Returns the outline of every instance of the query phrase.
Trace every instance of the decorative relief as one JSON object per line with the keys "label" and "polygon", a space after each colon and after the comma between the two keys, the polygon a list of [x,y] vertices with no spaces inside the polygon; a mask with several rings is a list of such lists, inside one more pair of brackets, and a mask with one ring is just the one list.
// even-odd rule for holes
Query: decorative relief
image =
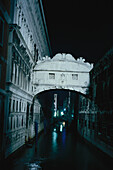
{"label": "decorative relief", "polygon": [[86,87],[87,83],[88,84],[86,80],[84,83]]}
{"label": "decorative relief", "polygon": [[61,75],[61,80],[64,80],[65,78],[65,74],[63,72]]}

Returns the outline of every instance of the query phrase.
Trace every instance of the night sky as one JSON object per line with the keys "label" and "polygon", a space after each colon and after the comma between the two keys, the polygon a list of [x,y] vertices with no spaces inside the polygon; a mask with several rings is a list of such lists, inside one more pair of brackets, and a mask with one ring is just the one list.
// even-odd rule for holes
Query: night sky
{"label": "night sky", "polygon": [[85,58],[87,60],[85,61],[96,63],[113,45],[113,1],[107,0],[106,1],[94,0],[86,1],[88,0],[42,0],[48,32],[52,50],[53,57],[56,53],[68,53],[72,54],[75,58],[77,58],[81,56]]}

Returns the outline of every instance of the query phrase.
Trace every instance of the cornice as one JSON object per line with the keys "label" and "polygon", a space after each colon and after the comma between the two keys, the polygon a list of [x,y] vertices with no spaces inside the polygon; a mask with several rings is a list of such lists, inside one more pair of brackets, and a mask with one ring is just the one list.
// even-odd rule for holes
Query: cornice
{"label": "cornice", "polygon": [[30,98],[33,98],[33,96],[32,92],[29,92],[24,90],[18,86],[17,86],[14,84],[10,82],[11,83],[7,83],[6,87],[6,91],[7,93],[10,92],[14,94],[16,94],[17,97],[17,95],[24,98],[25,99],[26,99],[28,95]]}
{"label": "cornice", "polygon": [[[31,64],[32,62],[34,66],[35,64],[35,62],[32,56],[32,54],[31,54],[29,49],[24,39],[23,38],[23,37],[20,31],[20,27],[16,24],[10,24],[9,27],[10,31],[13,30],[14,32],[14,29],[20,41],[19,48],[23,47],[22,46],[26,49],[26,53],[29,57]],[[18,53],[20,53],[20,52],[18,48],[15,49],[18,49]],[[14,44],[13,45],[16,47]],[[21,45],[20,46],[20,44],[21,44]]]}
{"label": "cornice", "polygon": [[[27,0],[28,3],[28,7],[30,11],[32,18],[34,24],[36,28],[35,31],[34,31],[37,36],[38,34],[38,39],[40,40],[36,42],[42,43],[41,44],[40,48],[42,46],[46,54],[47,53],[48,55],[48,52],[49,46],[47,50],[47,48],[48,44],[47,46],[47,39],[44,37],[46,37],[46,33],[45,32],[43,23],[41,13],[39,6],[39,4],[37,3],[35,3],[34,7],[33,4],[31,4],[29,0]],[[32,10],[33,6],[35,10]],[[37,10],[36,8],[37,6]],[[42,52],[42,49],[41,50]]]}

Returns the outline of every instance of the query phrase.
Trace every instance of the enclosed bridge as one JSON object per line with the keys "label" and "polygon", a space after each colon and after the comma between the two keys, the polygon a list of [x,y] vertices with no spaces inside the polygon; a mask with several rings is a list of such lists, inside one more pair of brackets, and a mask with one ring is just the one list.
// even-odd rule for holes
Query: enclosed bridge
{"label": "enclosed bridge", "polygon": [[51,59],[50,57],[46,56],[42,61],[38,61],[33,71],[33,75],[32,78],[34,86],[33,92],[34,97],[37,94],[46,90],[61,89],[65,89],[74,91],[79,92],[86,95],[89,84],[89,73],[92,68],[93,68],[93,64],[90,64],[84,61],[86,60],[81,57],[76,60],[71,54],[64,54],[66,53],[60,54],[61,53],[57,54]]}

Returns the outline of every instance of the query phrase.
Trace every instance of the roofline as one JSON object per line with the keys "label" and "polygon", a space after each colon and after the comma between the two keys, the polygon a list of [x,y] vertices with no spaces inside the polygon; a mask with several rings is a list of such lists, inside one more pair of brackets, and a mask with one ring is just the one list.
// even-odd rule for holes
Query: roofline
{"label": "roofline", "polygon": [[52,56],[52,51],[49,38],[47,27],[45,18],[44,11],[43,7],[42,0],[39,0],[39,2],[41,13],[42,18],[44,26],[45,34],[46,32],[46,37],[49,48],[50,55]]}

